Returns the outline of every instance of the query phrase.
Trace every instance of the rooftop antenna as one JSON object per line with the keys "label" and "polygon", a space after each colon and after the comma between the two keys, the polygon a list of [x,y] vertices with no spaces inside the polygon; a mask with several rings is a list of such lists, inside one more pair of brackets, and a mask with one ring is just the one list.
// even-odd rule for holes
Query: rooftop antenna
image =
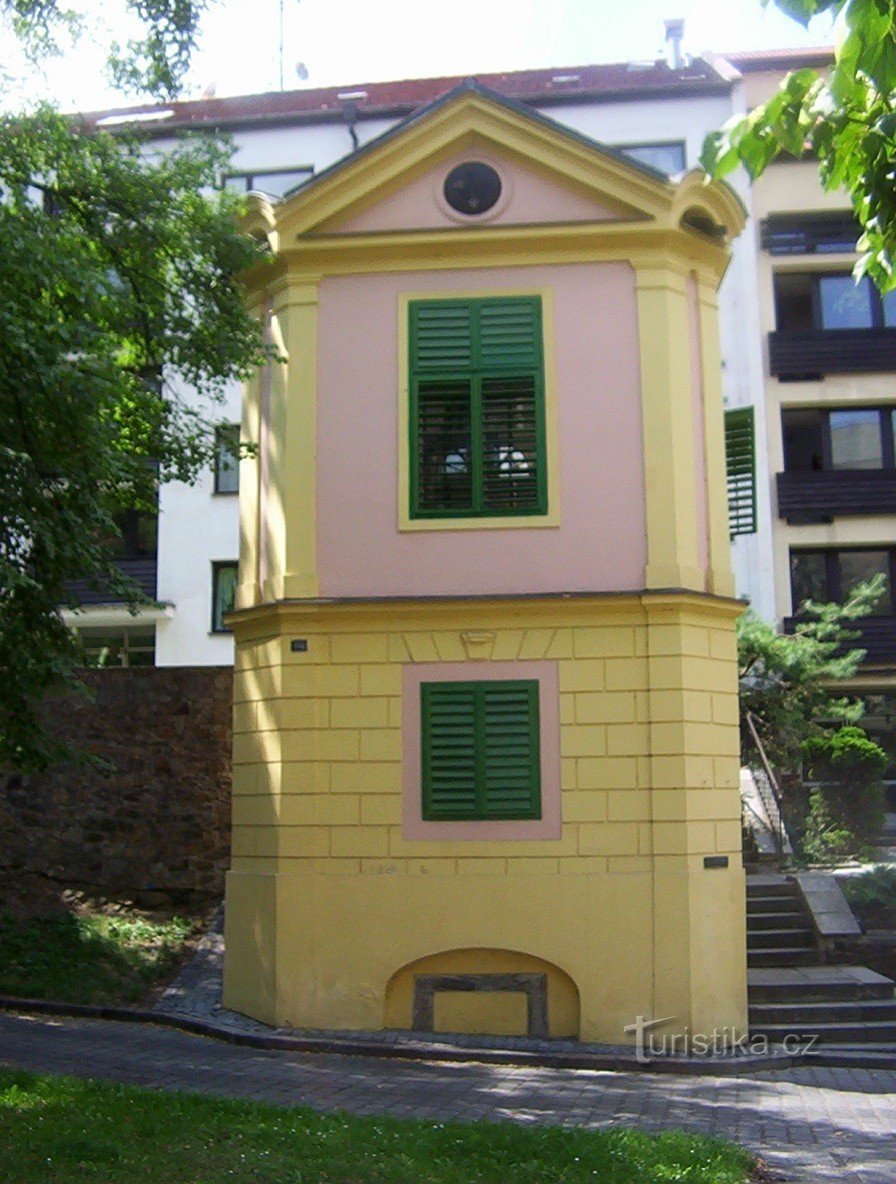
{"label": "rooftop antenna", "polygon": [[682,17],[664,20],[665,34],[665,41],[668,47],[667,54],[667,62],[671,69],[681,69],[685,64],[684,57],[682,53],[682,43],[684,35],[685,21]]}
{"label": "rooftop antenna", "polygon": [[[282,92],[285,87],[284,64],[285,34],[285,0],[279,0],[279,47],[278,51],[279,73],[279,88]],[[296,69],[300,78],[307,78],[307,71],[303,63],[297,63]],[[296,0],[297,5],[300,0]],[[305,71],[304,75],[301,71]]]}

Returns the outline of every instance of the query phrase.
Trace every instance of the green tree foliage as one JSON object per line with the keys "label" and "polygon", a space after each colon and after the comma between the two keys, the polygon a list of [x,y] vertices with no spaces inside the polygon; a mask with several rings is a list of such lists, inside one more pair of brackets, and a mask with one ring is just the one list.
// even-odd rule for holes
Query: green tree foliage
{"label": "green tree foliage", "polygon": [[[123,88],[168,98],[177,94],[196,46],[201,16],[209,6],[207,0],[119,0],[117,16],[119,21],[132,27],[136,33],[123,44],[114,42],[109,45],[109,65],[113,81]],[[34,59],[58,53],[65,45],[76,41],[84,31],[85,19],[75,8],[60,4],[58,0],[0,0],[0,12],[28,55]]]}
{"label": "green tree foliage", "polygon": [[0,546],[0,765],[39,766],[59,755],[41,728],[37,705],[48,690],[73,677],[77,648],[57,609],[69,602],[68,581],[89,576],[133,599],[110,558],[116,513],[127,508],[154,508],[158,480],[192,480],[211,455],[210,425],[200,412],[185,405],[178,393],[189,386],[212,402],[226,380],[247,375],[265,356],[259,327],[246,310],[234,275],[260,257],[260,249],[237,229],[238,198],[214,187],[229,154],[212,140],[191,140],[152,160],[138,142],[86,130],[46,109],[33,115],[0,119]]}
{"label": "green tree foliage", "polygon": [[743,118],[735,119],[706,140],[702,161],[709,174],[722,178],[742,163],[754,179],[782,152],[798,158],[807,153],[818,160],[822,182],[827,189],[847,191],[862,229],[856,274],[868,274],[884,292],[896,286],[896,189],[893,179],[896,162],[896,0],[773,0],[777,7],[804,25],[813,17],[824,12],[837,17],[838,36],[834,65],[826,76],[807,68],[789,74],[776,95]]}
{"label": "green tree foliage", "polygon": [[825,733],[824,720],[851,724],[860,718],[864,707],[858,698],[840,693],[836,684],[856,674],[866,651],[848,646],[858,635],[848,625],[872,611],[882,592],[884,576],[879,576],[857,587],[843,605],[806,602],[802,609],[803,618],[793,634],[779,634],[773,626],[749,611],[738,621],[738,648],[741,730],[744,762],[749,764],[755,759],[747,717],[751,717],[772,765],[785,777],[796,775],[801,766],[804,741]]}
{"label": "green tree foliage", "polygon": [[884,815],[884,792],[881,778],[889,762],[887,754],[859,727],[845,726],[827,735],[810,736],[803,744],[804,770],[808,780],[815,783],[809,798],[809,813],[802,846],[807,855],[820,861],[858,854],[881,829]]}
{"label": "green tree foliage", "polygon": [[[119,574],[111,555],[119,511],[155,508],[157,483],[172,478],[191,481],[211,457],[213,405],[228,379],[244,377],[267,356],[259,326],[244,308],[235,276],[261,256],[261,249],[237,230],[238,199],[217,188],[229,152],[213,139],[187,141],[163,157],[154,157],[138,141],[88,130],[43,108],[31,115],[0,118],[0,533],[0,765],[39,768],[62,755],[42,727],[39,705],[48,691],[74,683],[78,649],[58,610],[69,602],[69,582],[83,577],[135,604],[140,593]],[[131,39],[108,47],[113,78],[123,87],[167,98],[176,94],[188,67],[206,0],[120,0],[110,20],[125,20]],[[64,49],[89,27],[89,8],[62,6],[58,0],[0,0],[0,27],[36,62]],[[180,396],[189,387],[204,401],[203,412]]]}

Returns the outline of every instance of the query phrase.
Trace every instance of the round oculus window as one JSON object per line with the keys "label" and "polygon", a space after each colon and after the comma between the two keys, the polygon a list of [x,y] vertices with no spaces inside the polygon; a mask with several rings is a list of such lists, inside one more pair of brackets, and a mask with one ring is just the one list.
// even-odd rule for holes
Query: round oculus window
{"label": "round oculus window", "polygon": [[447,204],[458,213],[469,216],[475,216],[485,213],[494,207],[501,194],[501,181],[498,173],[493,167],[483,162],[471,161],[459,165],[452,169],[445,180],[443,192]]}

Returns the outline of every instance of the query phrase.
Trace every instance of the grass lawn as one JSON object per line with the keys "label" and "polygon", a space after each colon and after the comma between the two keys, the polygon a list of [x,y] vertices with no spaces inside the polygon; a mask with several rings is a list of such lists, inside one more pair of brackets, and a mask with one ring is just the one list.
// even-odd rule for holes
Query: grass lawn
{"label": "grass lawn", "polygon": [[90,1004],[138,1003],[152,986],[168,977],[183,953],[186,941],[198,930],[198,921],[176,918],[165,920],[152,919],[135,911],[95,912],[84,908],[26,920],[0,910],[0,994]]}
{"label": "grass lawn", "polygon": [[3,1184],[302,1184],[674,1184],[741,1184],[750,1178],[751,1158],[740,1147],[678,1132],[653,1136],[630,1130],[593,1131],[487,1123],[461,1124],[319,1115],[307,1109],[281,1109],[272,1106],[0,1070],[0,1140]]}

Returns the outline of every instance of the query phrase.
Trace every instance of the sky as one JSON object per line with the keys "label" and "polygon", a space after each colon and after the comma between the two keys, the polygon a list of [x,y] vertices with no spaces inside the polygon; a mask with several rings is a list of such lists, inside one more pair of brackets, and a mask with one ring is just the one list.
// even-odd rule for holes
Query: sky
{"label": "sky", "polygon": [[[833,36],[829,17],[818,18],[807,31],[773,7],[763,8],[760,0],[471,0],[452,0],[449,5],[409,0],[282,0],[284,40],[283,65],[284,88],[338,85],[403,78],[476,73],[657,58],[663,54],[664,18],[682,17],[685,21],[684,50],[689,53],[830,44]],[[201,44],[185,88],[185,97],[197,97],[213,88],[218,97],[280,89],[280,0],[217,0],[204,18]],[[101,45],[124,28],[114,0],[87,0],[95,6],[89,31],[75,52],[49,62],[42,73],[7,91],[6,106],[23,106],[45,97],[71,111],[120,106],[140,97],[113,92],[103,80]],[[302,80],[296,66],[303,62],[308,80]]]}

